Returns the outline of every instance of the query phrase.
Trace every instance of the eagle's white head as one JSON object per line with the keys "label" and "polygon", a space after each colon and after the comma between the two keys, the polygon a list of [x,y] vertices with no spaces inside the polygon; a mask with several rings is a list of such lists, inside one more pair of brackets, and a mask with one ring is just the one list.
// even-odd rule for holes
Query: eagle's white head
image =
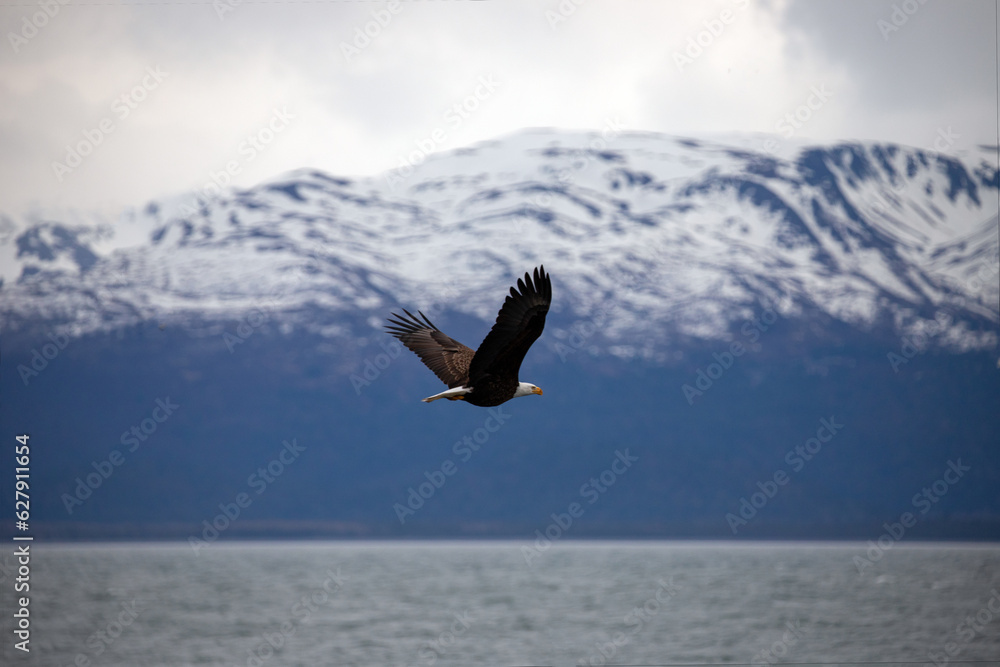
{"label": "eagle's white head", "polygon": [[524,382],[520,382],[514,394],[513,398],[535,394],[539,395],[543,395],[542,389],[533,384]]}

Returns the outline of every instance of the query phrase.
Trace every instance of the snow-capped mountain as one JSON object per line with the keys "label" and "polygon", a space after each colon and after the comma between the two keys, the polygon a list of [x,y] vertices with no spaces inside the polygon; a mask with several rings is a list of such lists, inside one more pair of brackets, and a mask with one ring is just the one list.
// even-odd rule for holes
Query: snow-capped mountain
{"label": "snow-capped mountain", "polygon": [[[763,138],[697,139],[635,133],[606,136],[537,129],[430,158],[416,166],[358,180],[301,170],[246,189],[163,198],[114,222],[75,212],[0,219],[0,336],[7,373],[0,373],[0,424],[41,444],[34,516],[55,539],[151,536],[187,539],[247,485],[247,474],[272,460],[282,440],[295,438],[307,451],[224,536],[516,536],[530,539],[623,449],[640,460],[572,529],[571,536],[799,537],[874,540],[948,464],[960,460],[972,469],[905,538],[997,539],[1000,534],[997,341],[997,151],[954,155],[876,144],[803,145],[777,155],[766,152]],[[522,378],[545,387],[544,397],[511,401],[502,430],[487,434],[487,414],[471,405],[419,402],[442,386],[415,356],[390,347],[382,326],[391,309],[420,308],[457,339],[476,346],[513,279],[542,262],[553,278],[554,303],[544,333],[526,358]],[[737,536],[727,520],[803,447],[814,453],[822,420],[835,420],[844,429],[777,494]],[[459,470],[404,526],[393,508],[441,470],[445,460]],[[151,436],[137,449],[120,448],[131,427]],[[485,446],[466,459],[456,447],[472,437]],[[162,424],[157,400],[180,407]]]}
{"label": "snow-capped mountain", "polygon": [[[709,140],[631,132],[614,135],[531,130],[451,152],[375,177],[346,179],[304,169],[246,189],[170,197],[127,214],[114,223],[80,216],[37,215],[25,220],[0,219],[0,309],[6,329],[45,320],[76,336],[146,320],[181,323],[233,321],[258,308],[283,311],[282,324],[334,335],[367,335],[346,329],[340,314],[363,312],[373,320],[400,304],[428,309],[444,304],[488,321],[496,310],[498,290],[529,268],[544,262],[557,283],[556,307],[582,319],[600,317],[614,307],[609,338],[637,341],[653,330],[700,338],[718,338],[766,304],[786,316],[815,311],[860,328],[891,321],[900,334],[926,325],[941,309],[949,312],[948,325],[937,340],[949,348],[995,347],[998,318],[996,149],[955,156],[894,145],[853,143],[801,147],[786,156],[772,155],[753,139]],[[634,354],[637,348],[618,345],[619,353]]]}

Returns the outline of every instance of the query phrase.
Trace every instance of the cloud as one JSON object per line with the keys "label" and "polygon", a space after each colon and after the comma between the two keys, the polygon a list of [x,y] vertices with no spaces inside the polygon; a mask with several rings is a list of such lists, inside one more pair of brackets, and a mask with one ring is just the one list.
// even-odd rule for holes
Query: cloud
{"label": "cloud", "polygon": [[[617,117],[630,129],[674,133],[774,132],[780,120],[807,102],[814,86],[825,85],[833,96],[796,133],[817,141],[862,138],[926,145],[940,126],[951,124],[967,144],[995,140],[994,6],[979,2],[922,4],[901,29],[884,39],[876,20],[892,13],[892,3],[787,0],[668,3],[652,1],[567,3],[512,0],[500,3],[238,3],[220,17],[212,4],[68,5],[15,54],[12,49],[0,55],[0,120],[0,199],[9,214],[33,205],[116,208],[203,186],[211,173],[240,157],[239,146],[266,124],[276,108],[286,107],[295,117],[290,127],[242,167],[234,182],[242,187],[287,170],[311,166],[342,175],[374,174],[392,168],[438,127],[447,131],[434,150],[446,150],[532,126],[597,129]],[[114,130],[60,182],[52,167],[105,118],[114,121]],[[126,118],[116,118],[111,105],[141,83],[149,66],[170,73]],[[445,115],[475,94],[484,76],[499,84],[455,125]],[[16,30],[28,8],[20,4],[0,9],[0,24]],[[676,56],[699,51],[682,67]]]}
{"label": "cloud", "polygon": [[789,36],[787,57],[792,60],[806,55],[849,74],[854,91],[841,132],[847,137],[901,141],[926,147],[941,126],[950,125],[965,138],[962,144],[996,143],[996,3],[963,0],[943,4],[921,0],[817,2],[794,0],[782,17],[781,27]]}

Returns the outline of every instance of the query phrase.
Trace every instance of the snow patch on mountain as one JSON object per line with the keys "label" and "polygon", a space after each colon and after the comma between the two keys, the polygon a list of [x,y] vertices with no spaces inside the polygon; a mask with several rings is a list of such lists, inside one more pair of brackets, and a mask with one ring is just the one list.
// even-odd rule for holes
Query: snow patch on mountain
{"label": "snow patch on mountain", "polygon": [[955,314],[942,341],[953,348],[995,347],[997,319],[997,171],[988,148],[971,155],[953,156],[900,146],[860,143],[799,147],[778,157],[753,147],[762,142],[692,138],[633,132],[602,139],[599,133],[530,130],[431,157],[408,172],[361,179],[338,178],[313,170],[300,170],[243,190],[230,190],[209,199],[180,194],[126,213],[115,223],[73,215],[0,219],[0,309],[9,328],[39,321],[58,322],[78,334],[138,322],[233,321],[258,308],[281,312],[283,324],[345,333],[368,316],[395,308],[452,308],[491,322],[497,309],[498,288],[542,262],[555,278],[555,309],[582,323],[603,317],[605,342],[623,354],[638,354],[644,340],[667,333],[717,339],[762,304],[788,316],[817,311],[860,328],[888,319],[903,333],[931,321],[942,307]]}

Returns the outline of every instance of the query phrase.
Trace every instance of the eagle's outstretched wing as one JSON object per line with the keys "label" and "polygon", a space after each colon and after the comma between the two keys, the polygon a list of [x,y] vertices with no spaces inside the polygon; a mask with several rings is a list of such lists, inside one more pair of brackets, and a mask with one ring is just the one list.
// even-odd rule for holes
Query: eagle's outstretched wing
{"label": "eagle's outstretched wing", "polygon": [[534,280],[528,272],[517,283],[517,291],[512,287],[498,314],[495,324],[475,353],[468,368],[469,379],[473,385],[482,377],[487,374],[517,378],[520,366],[529,348],[542,333],[552,297],[550,278],[541,266],[534,269]]}
{"label": "eagle's outstretched wing", "polygon": [[403,308],[406,317],[393,313],[396,320],[389,319],[390,325],[385,327],[388,332],[399,340],[409,349],[418,355],[425,365],[431,369],[449,388],[461,387],[468,385],[470,364],[476,353],[470,348],[449,337],[438,329],[422,312],[418,311],[419,319]]}

